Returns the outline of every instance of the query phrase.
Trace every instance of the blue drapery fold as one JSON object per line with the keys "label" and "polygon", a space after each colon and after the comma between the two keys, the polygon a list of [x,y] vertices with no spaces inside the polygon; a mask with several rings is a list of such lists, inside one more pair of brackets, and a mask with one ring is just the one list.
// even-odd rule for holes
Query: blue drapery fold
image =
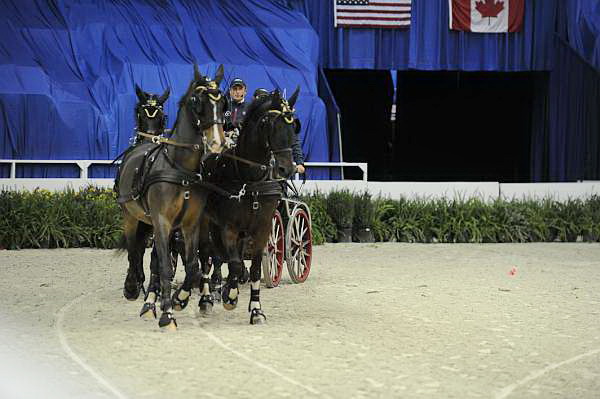
{"label": "blue drapery fold", "polygon": [[[328,137],[325,105],[318,95],[318,37],[303,15],[280,4],[255,0],[206,0],[194,2],[183,0],[150,1],[132,0],[125,2],[76,0],[0,0],[0,111],[0,157],[12,159],[112,159],[128,146],[134,128],[135,84],[150,92],[161,93],[169,86],[172,94],[165,106],[171,127],[175,120],[178,100],[192,77],[192,63],[197,62],[203,73],[213,75],[220,63],[224,63],[227,81],[239,76],[247,82],[250,95],[256,87],[279,88],[290,94],[299,84],[301,91],[296,109],[303,126],[300,137],[307,161],[329,161]],[[42,176],[35,168],[24,167],[22,176]],[[93,170],[93,177],[113,176],[110,171]],[[329,177],[327,171],[312,172],[312,178]],[[63,177],[77,176],[71,168],[64,168]]]}
{"label": "blue drapery fold", "polygon": [[560,2],[557,21],[557,32],[561,38],[565,40],[581,57],[597,69],[600,69],[600,3],[596,0],[572,0]]}
{"label": "blue drapery fold", "polygon": [[546,109],[546,119],[537,119],[548,122],[544,125],[534,125],[532,151],[532,176],[534,181],[548,181],[559,182],[583,180],[600,180],[600,107],[600,73],[587,62],[564,40],[557,37],[555,68],[550,74],[547,99],[538,105],[537,110]]}
{"label": "blue drapery fold", "polygon": [[558,0],[526,0],[523,30],[517,33],[505,34],[484,34],[457,32],[449,30],[448,0],[413,0],[410,30],[391,29],[333,28],[333,1],[311,0],[287,0],[291,7],[304,13],[319,35],[321,40],[319,61],[324,68],[369,69],[398,69],[489,71],[514,71],[549,70],[552,66],[554,24]]}

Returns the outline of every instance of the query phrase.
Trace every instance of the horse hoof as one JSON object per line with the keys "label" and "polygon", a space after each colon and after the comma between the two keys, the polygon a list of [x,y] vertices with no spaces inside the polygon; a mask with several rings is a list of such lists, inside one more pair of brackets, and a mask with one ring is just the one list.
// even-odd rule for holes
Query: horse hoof
{"label": "horse hoof", "polygon": [[162,314],[158,324],[161,329],[161,331],[176,331],[177,329],[177,324],[176,320],[170,312],[166,312]]}
{"label": "horse hoof", "polygon": [[213,298],[214,302],[219,303],[221,302],[221,294],[220,290],[218,291],[212,291],[211,294]]}
{"label": "horse hoof", "polygon": [[222,304],[223,304],[224,309],[228,310],[229,311],[234,310],[237,306],[237,299],[235,300],[231,300],[228,298],[227,300],[223,300]]}
{"label": "horse hoof", "polygon": [[236,308],[237,306],[238,299],[239,295],[239,290],[236,284],[236,288],[233,288],[237,291],[237,295],[232,299],[229,294],[232,290],[233,289],[228,285],[222,286],[221,295],[223,307],[227,310],[232,310]]}
{"label": "horse hoof", "polygon": [[228,295],[229,290],[228,289],[226,293],[225,290],[222,295],[222,301],[223,307],[227,310],[233,310],[237,307],[238,297],[231,299]]}
{"label": "horse hoof", "polygon": [[250,317],[250,324],[253,325],[259,325],[266,324],[266,316],[262,310],[260,309],[252,309]]}
{"label": "horse hoof", "polygon": [[141,290],[139,286],[137,286],[131,290],[126,285],[123,289],[123,294],[126,299],[130,301],[134,301],[138,299]]}
{"label": "horse hoof", "polygon": [[180,300],[178,297],[181,290],[182,289],[177,289],[173,295],[172,298],[173,309],[177,311],[182,311],[188,304],[190,296],[183,300]]}
{"label": "horse hoof", "polygon": [[140,317],[144,319],[151,320],[153,320],[157,318],[156,309],[155,303],[151,303],[145,302],[140,312]]}
{"label": "horse hoof", "polygon": [[200,313],[207,315],[211,313],[213,308],[214,302],[212,295],[202,295],[198,304]]}

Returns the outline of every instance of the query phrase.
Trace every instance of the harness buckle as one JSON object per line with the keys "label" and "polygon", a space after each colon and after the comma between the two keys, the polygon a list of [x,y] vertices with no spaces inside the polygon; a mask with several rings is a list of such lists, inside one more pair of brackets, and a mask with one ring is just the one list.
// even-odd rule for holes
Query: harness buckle
{"label": "harness buckle", "polygon": [[184,187],[188,187],[189,185],[189,181],[187,180],[182,180],[181,185]]}
{"label": "harness buckle", "polygon": [[189,200],[190,196],[190,191],[185,191],[184,194],[184,200]]}
{"label": "harness buckle", "polygon": [[239,195],[232,195],[231,194],[230,199],[237,199],[239,203],[240,202],[242,197],[246,194],[245,187],[246,189],[246,184],[243,184],[243,185],[238,194]]}
{"label": "harness buckle", "polygon": [[200,149],[200,145],[198,144],[194,144],[193,146],[193,150],[195,151],[199,151]]}
{"label": "harness buckle", "polygon": [[255,200],[252,204],[252,209],[255,211],[259,209],[260,208],[260,204],[259,202]]}
{"label": "harness buckle", "polygon": [[157,136],[153,136],[151,140],[153,144],[159,144],[160,142],[160,136],[156,135]]}

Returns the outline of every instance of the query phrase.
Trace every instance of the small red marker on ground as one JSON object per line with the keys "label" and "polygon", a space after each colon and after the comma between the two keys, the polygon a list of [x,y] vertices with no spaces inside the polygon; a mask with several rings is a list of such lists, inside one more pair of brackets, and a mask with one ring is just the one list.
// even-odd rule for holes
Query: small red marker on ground
{"label": "small red marker on ground", "polygon": [[517,272],[517,268],[515,267],[514,267],[507,273],[511,276],[515,276]]}

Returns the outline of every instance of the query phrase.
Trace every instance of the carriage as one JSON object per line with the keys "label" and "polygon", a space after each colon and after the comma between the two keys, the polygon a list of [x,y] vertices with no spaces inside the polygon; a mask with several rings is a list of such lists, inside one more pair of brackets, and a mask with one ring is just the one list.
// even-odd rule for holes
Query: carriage
{"label": "carriage", "polygon": [[287,180],[286,184],[288,188],[285,192],[291,192],[292,196],[284,195],[273,215],[272,220],[271,233],[266,248],[264,249],[262,262],[263,280],[266,287],[271,288],[278,286],[282,278],[284,261],[286,263],[289,276],[294,283],[303,283],[307,278],[310,272],[312,256],[312,230],[310,209],[306,203],[300,200],[298,191],[293,182]]}

